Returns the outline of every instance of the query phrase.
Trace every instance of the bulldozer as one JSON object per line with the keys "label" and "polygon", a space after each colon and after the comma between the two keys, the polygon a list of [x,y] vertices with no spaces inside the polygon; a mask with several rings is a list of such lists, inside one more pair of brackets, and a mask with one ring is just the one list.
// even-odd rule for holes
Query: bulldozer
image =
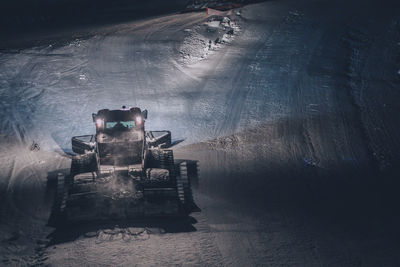
{"label": "bulldozer", "polygon": [[194,160],[174,160],[170,131],[145,131],[145,123],[148,112],[137,107],[128,108],[123,105],[122,109],[115,110],[103,109],[91,115],[97,131],[94,135],[75,136],[71,139],[73,155],[69,175],[59,173],[56,178],[57,183],[54,203],[48,225],[53,226],[89,221],[118,220],[146,218],[173,218],[187,216],[191,213],[200,210],[194,202],[191,187],[191,183],[199,178],[198,162]]}

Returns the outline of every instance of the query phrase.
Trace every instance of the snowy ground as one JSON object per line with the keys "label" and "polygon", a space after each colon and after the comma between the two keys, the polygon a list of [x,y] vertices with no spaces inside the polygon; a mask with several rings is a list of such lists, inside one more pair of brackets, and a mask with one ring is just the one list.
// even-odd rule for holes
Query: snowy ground
{"label": "snowy ground", "polygon": [[[395,266],[400,264],[397,183],[393,181],[399,171],[400,155],[399,109],[400,27],[399,6],[388,2],[326,1],[322,0],[298,1],[283,0],[250,5],[236,11],[234,22],[220,21],[201,13],[172,15],[95,29],[85,38],[66,40],[65,35],[43,46],[20,50],[6,49],[0,53],[0,131],[4,141],[0,149],[1,233],[1,264],[35,263],[49,265],[210,265],[361,266]],[[45,227],[52,199],[47,180],[56,170],[68,171],[69,160],[65,153],[70,151],[70,136],[94,132],[90,114],[101,108],[119,108],[123,103],[149,109],[148,129],[170,129],[175,139],[186,139],[174,151],[179,158],[200,159],[201,180],[194,190],[196,202],[203,212],[194,215],[194,229],[180,228],[174,230],[134,225],[115,229],[77,230],[70,236],[51,239],[51,245],[44,248],[45,238],[53,229]],[[39,144],[39,151],[31,144]]]}

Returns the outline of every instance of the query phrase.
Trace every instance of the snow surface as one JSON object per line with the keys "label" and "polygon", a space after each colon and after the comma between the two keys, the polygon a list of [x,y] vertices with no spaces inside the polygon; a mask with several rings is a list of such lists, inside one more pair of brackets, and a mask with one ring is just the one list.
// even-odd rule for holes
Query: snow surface
{"label": "snow surface", "polygon": [[[250,5],[240,9],[234,19],[233,34],[226,35],[230,29],[202,13],[177,14],[95,29],[84,38],[61,38],[45,45],[16,51],[12,49],[0,51],[0,129],[3,142],[0,150],[1,228],[1,264],[23,264],[111,266],[123,265],[156,266],[176,265],[215,266],[395,266],[400,264],[399,245],[397,184],[390,179],[398,173],[400,160],[399,99],[400,12],[397,3],[368,1],[361,5],[356,1],[299,1],[283,0]],[[53,230],[44,226],[52,203],[51,180],[56,171],[68,171],[71,136],[92,133],[94,129],[90,114],[102,108],[118,108],[122,105],[138,106],[149,110],[148,129],[170,129],[175,139],[186,139],[175,149],[176,157],[200,160],[201,178],[194,190],[195,199],[202,212],[193,215],[193,228],[179,227],[173,231],[164,228],[132,225],[87,230],[73,229],[66,236],[52,237],[47,248],[45,237]],[[214,42],[218,38],[230,42]]]}

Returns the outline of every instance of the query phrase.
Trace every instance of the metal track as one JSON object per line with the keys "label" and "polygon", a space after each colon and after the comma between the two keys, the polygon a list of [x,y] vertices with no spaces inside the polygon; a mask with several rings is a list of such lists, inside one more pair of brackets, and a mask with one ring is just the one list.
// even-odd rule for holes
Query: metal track
{"label": "metal track", "polygon": [[160,167],[169,171],[169,174],[171,179],[175,179],[176,176],[175,171],[174,162],[173,151],[171,150],[160,150],[160,159],[159,157],[160,163]]}
{"label": "metal track", "polygon": [[49,220],[49,225],[53,226],[58,224],[58,222],[62,221],[62,219],[66,205],[68,191],[67,188],[68,187],[67,182],[64,175],[62,173],[58,173],[57,178],[57,184],[54,203],[52,209],[51,216]]}
{"label": "metal track", "polygon": [[190,184],[190,180],[188,176],[187,161],[183,162],[179,165],[180,174],[177,178],[177,184],[178,194],[180,199],[183,204],[191,204],[195,201],[193,201],[193,196]]}

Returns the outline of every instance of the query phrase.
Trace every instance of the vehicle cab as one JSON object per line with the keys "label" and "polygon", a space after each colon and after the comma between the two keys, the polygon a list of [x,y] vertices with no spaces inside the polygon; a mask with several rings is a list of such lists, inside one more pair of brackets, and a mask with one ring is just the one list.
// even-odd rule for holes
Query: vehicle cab
{"label": "vehicle cab", "polygon": [[96,126],[96,133],[95,140],[96,140],[100,164],[105,165],[123,165],[138,164],[142,162],[142,157],[145,144],[145,132],[144,128],[145,120],[147,117],[147,110],[141,111],[141,109],[136,107],[129,109],[124,107],[120,110],[113,110],[105,109],[99,110],[97,114],[95,113],[91,115]]}

